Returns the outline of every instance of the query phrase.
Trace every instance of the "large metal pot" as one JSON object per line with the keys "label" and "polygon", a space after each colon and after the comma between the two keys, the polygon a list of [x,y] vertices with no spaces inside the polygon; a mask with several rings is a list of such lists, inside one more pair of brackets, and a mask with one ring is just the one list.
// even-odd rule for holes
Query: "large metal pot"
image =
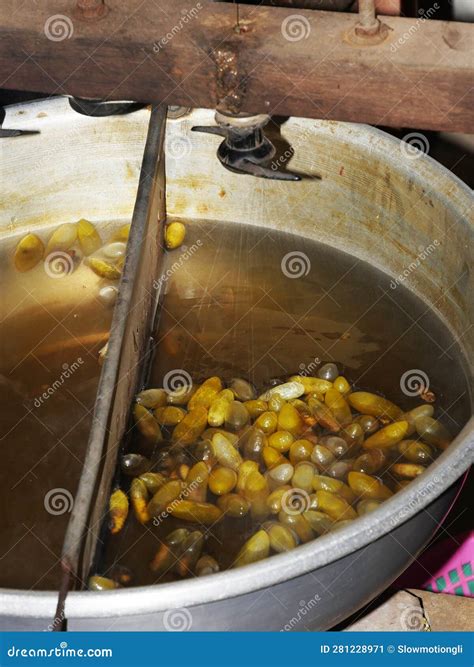
{"label": "large metal pot", "polygon": [[[404,284],[422,298],[461,344],[466,357],[465,369],[472,365],[474,342],[472,328],[472,242],[471,195],[465,185],[428,157],[407,152],[397,140],[367,126],[292,118],[282,125],[282,139],[296,149],[289,168],[319,177],[296,184],[265,181],[234,175],[224,170],[215,158],[216,138],[190,134],[191,126],[212,124],[213,113],[198,109],[191,114],[168,122],[165,144],[168,216],[223,221],[285,230],[290,225],[293,233],[335,246],[382,269],[395,279],[403,274]],[[101,629],[169,629],[173,626],[196,630],[231,630],[329,629],[380,593],[403,571],[430,539],[452,503],[461,477],[472,461],[474,448],[472,419],[429,470],[373,513],[336,533],[331,533],[293,551],[244,568],[194,580],[101,593],[70,592],[66,600],[66,616],[70,630]],[[4,590],[0,592],[1,627],[44,629],[55,615],[57,593]],[[44,206],[52,209],[49,225],[86,215],[81,197],[67,198],[73,191],[87,192],[93,203],[105,202],[87,173],[96,156],[83,152],[74,186],[59,195],[61,206],[44,192]],[[416,271],[406,272],[421,246],[427,247],[436,238],[439,242],[437,253],[419,264]],[[116,188],[114,206],[125,217],[131,213],[131,194]],[[8,179],[10,190],[16,181],[14,144],[8,155]],[[144,109],[135,116],[135,137],[142,135],[149,113]],[[41,116],[25,113],[20,117],[24,128],[41,123]],[[470,414],[470,401],[467,395],[458,417],[465,424]],[[22,207],[22,222],[29,225],[28,214],[34,216],[34,203]],[[62,106],[63,122],[74,126],[76,117]],[[97,208],[95,218],[116,217],[112,211]],[[38,107],[53,114],[56,102],[37,103]],[[127,146],[135,162],[141,148],[136,144]],[[79,152],[83,149],[80,138],[67,150]],[[114,170],[112,161],[103,160],[102,168]],[[437,378],[444,387],[454,378]],[[99,120],[87,119],[91,129]]]}

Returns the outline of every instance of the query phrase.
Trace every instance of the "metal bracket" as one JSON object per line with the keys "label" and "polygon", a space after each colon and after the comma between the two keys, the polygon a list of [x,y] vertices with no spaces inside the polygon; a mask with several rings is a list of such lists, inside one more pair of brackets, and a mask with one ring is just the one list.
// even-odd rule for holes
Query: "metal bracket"
{"label": "metal bracket", "polygon": [[38,130],[32,130],[10,129],[3,129],[2,125],[5,119],[6,114],[4,108],[0,108],[0,138],[11,138],[20,136],[24,136],[38,134],[41,132]]}
{"label": "metal bracket", "polygon": [[274,145],[264,134],[263,128],[271,118],[264,114],[251,116],[244,114],[234,116],[225,114],[220,112],[216,112],[216,117],[217,126],[192,126],[192,131],[202,132],[223,137],[224,141],[220,144],[217,150],[217,157],[223,166],[234,173],[251,175],[275,180],[294,181],[302,180],[300,176],[291,172],[271,168],[270,163],[276,152]]}

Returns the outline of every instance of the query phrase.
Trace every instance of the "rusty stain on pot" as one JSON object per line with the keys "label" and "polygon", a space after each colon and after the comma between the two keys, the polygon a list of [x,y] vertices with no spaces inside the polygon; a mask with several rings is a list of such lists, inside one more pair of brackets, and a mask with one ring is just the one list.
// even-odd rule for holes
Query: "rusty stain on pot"
{"label": "rusty stain on pot", "polygon": [[126,167],[126,177],[129,179],[136,179],[137,177],[137,171],[134,165],[132,165],[128,160],[125,165]]}
{"label": "rusty stain on pot", "polygon": [[188,200],[183,196],[177,196],[173,201],[172,205],[168,207],[168,215],[171,211],[174,216],[179,216],[185,214],[189,209]]}
{"label": "rusty stain on pot", "polygon": [[191,176],[188,181],[189,185],[192,189],[197,189],[201,188],[204,184],[204,179],[199,180],[198,178]]}
{"label": "rusty stain on pot", "polygon": [[[38,129],[42,134],[33,136],[25,142],[2,146],[2,167],[6,173],[1,178],[4,193],[0,207],[6,219],[14,221],[10,226],[3,225],[2,234],[13,234],[18,227],[32,229],[47,237],[49,228],[64,222],[72,222],[86,216],[107,230],[110,220],[131,220],[139,170],[134,165],[140,165],[149,113],[144,109],[128,116],[93,119],[82,117],[71,109],[68,99],[59,97],[49,100],[32,101],[23,108],[6,107],[5,126]],[[11,173],[20,173],[21,177],[12,182]],[[102,181],[101,188],[94,188],[94,184]]]}

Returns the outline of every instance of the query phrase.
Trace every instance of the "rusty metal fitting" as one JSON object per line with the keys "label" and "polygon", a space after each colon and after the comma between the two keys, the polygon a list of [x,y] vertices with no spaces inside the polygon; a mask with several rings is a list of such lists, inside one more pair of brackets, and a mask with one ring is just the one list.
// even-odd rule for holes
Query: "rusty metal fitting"
{"label": "rusty metal fitting", "polygon": [[75,13],[76,17],[83,20],[92,21],[99,20],[106,16],[109,10],[108,6],[105,4],[104,0],[77,0]]}
{"label": "rusty metal fitting", "polygon": [[191,108],[182,106],[174,105],[169,105],[167,109],[167,119],[176,119],[181,118],[187,115],[191,112]]}
{"label": "rusty metal fitting", "polygon": [[380,29],[381,23],[376,17],[375,8],[375,0],[359,0],[359,20],[355,27],[356,34],[361,35],[374,35],[378,33]]}
{"label": "rusty metal fitting", "polygon": [[351,44],[357,46],[372,46],[381,43],[387,38],[390,29],[376,17],[375,8],[375,0],[359,0],[359,12],[358,16],[359,20],[347,34],[345,38]]}
{"label": "rusty metal fitting", "polygon": [[215,120],[218,126],[237,131],[239,130],[250,131],[262,128],[269,122],[270,116],[266,114],[248,114],[244,113],[234,114],[229,114],[224,112],[216,111],[215,116]]}
{"label": "rusty metal fitting", "polygon": [[364,26],[359,23],[355,26],[354,30],[357,35],[362,36],[373,36],[378,34],[381,28],[381,23],[377,18],[374,23],[368,26]]}

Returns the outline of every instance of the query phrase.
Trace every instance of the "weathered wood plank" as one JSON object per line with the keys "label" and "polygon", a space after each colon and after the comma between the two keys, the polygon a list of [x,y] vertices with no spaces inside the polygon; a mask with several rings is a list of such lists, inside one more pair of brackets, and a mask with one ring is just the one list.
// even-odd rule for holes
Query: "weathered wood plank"
{"label": "weathered wood plank", "polygon": [[108,1],[110,10],[105,18],[91,23],[77,18],[72,0],[48,0],[20,5],[24,9],[13,11],[8,0],[0,0],[0,55],[1,87],[111,99],[124,99],[248,111],[455,131],[472,131],[473,86],[472,25],[431,20],[384,17],[383,22],[391,29],[385,42],[371,46],[354,46],[347,37],[358,18],[354,14],[247,6],[240,6],[240,26],[236,27],[236,5],[189,0]]}

